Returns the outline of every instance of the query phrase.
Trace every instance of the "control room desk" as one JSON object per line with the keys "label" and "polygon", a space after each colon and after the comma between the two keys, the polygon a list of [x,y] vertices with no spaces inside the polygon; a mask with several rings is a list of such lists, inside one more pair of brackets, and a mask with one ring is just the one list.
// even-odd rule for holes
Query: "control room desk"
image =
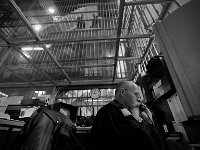
{"label": "control room desk", "polygon": [[1,119],[0,117],[0,149],[3,150],[11,150],[11,147],[14,141],[17,136],[17,135],[21,129],[24,124],[24,122],[22,121],[11,120],[5,119]]}

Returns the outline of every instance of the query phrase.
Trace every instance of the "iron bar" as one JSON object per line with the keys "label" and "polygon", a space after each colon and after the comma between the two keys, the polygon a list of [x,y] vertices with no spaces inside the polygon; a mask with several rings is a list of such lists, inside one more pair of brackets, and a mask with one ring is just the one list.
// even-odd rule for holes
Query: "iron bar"
{"label": "iron bar", "polygon": [[[112,80],[106,79],[108,80],[87,80],[73,81],[71,82],[71,86],[66,87],[66,83],[65,83],[61,81],[57,83],[57,87],[71,88],[74,89],[74,87],[77,87],[85,85],[86,86],[96,86],[97,84],[100,85],[106,85],[106,87],[109,85],[118,85],[116,84],[120,81],[126,80],[124,79],[116,79],[114,83]],[[11,83],[5,83],[1,84],[0,82],[0,88],[15,88],[32,87],[32,85],[28,85],[23,83],[17,83],[13,82]],[[37,87],[52,87],[52,84],[48,83],[33,82],[34,86]]]}

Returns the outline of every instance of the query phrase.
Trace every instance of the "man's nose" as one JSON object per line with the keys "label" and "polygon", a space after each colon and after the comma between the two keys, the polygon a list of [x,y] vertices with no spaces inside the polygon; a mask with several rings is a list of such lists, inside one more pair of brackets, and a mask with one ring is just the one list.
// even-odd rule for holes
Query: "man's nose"
{"label": "man's nose", "polygon": [[141,99],[136,99],[137,102],[142,103]]}

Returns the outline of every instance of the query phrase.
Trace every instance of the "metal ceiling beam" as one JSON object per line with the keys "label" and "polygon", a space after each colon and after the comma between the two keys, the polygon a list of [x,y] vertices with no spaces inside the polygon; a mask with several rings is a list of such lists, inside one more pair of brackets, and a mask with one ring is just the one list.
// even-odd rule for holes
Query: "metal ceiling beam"
{"label": "metal ceiling beam", "polygon": [[[11,44],[15,45],[13,46],[17,46],[34,45],[48,44],[52,43],[50,44],[63,43],[72,42],[89,41],[96,41],[101,40],[105,41],[108,40],[125,39],[133,39],[146,38],[150,38],[156,36],[153,34],[131,34],[127,35],[123,35],[119,37],[114,36],[110,36],[94,37],[76,38],[72,39],[73,38],[69,39],[55,39],[49,40],[33,41],[17,42],[12,42]],[[0,46],[5,46],[5,44],[0,44]]]}
{"label": "metal ceiling beam", "polygon": [[153,4],[166,3],[172,2],[174,0],[143,0],[139,1],[135,1],[125,2],[124,6],[125,4],[125,6],[136,5],[140,5]]}
{"label": "metal ceiling beam", "polygon": [[[113,63],[114,64],[100,65],[84,65],[68,66],[61,66],[61,67],[66,69],[77,68],[85,68],[100,67],[107,67],[112,66],[115,64]],[[97,58],[87,58],[83,59],[79,58],[70,59],[71,61],[78,60],[83,61],[83,62],[92,60],[93,62],[93,60],[97,61],[101,61],[112,60],[116,57],[99,58],[95,57]],[[122,57],[118,57],[118,60],[131,61],[135,61],[140,60],[143,58],[141,57],[124,57],[120,56]],[[34,68],[19,68],[16,70],[34,70]],[[40,67],[40,69],[53,69],[51,68],[55,69],[55,67],[51,67],[49,68],[45,67],[45,68]],[[43,61],[42,63],[45,64],[43,63],[48,63]],[[22,65],[25,64],[24,62]],[[12,67],[11,65],[10,67]]]}
{"label": "metal ceiling beam", "polygon": [[61,67],[67,69],[80,68],[87,68],[100,67],[111,67],[115,65],[113,64],[105,64],[101,65],[83,65],[69,66],[63,66]]}
{"label": "metal ceiling beam", "polygon": [[120,39],[121,31],[123,16],[124,8],[125,0],[120,0],[119,12],[118,23],[117,21],[118,26],[117,33],[116,39],[117,37],[116,41],[116,45],[115,56],[114,70],[113,77],[113,81],[115,81],[116,71],[117,67],[118,55],[119,49]]}
{"label": "metal ceiling beam", "polygon": [[[31,25],[20,9],[14,1],[15,0],[10,0],[11,5],[14,9],[20,18],[23,23],[24,23],[27,28],[31,33],[32,34],[35,36],[37,41],[41,41],[42,43],[42,41],[38,34],[36,33]],[[69,82],[70,84],[71,82],[71,81],[69,77],[66,73],[61,67],[61,66],[51,53],[46,47],[43,42],[42,44],[41,42],[41,45],[43,48],[47,53],[50,57],[55,63],[58,68],[65,76]]]}
{"label": "metal ceiling beam", "polygon": [[122,58],[118,57],[118,60],[122,60],[131,61],[141,60],[143,58],[139,57],[120,57]]}
{"label": "metal ceiling beam", "polygon": [[10,83],[0,83],[0,88],[24,88],[22,87],[27,88],[35,86],[33,87],[39,87],[37,88],[42,87],[55,87],[51,84],[53,83],[44,83],[46,84],[40,83],[34,83],[34,85],[28,84],[30,85],[23,83],[19,83],[14,82]]}
{"label": "metal ceiling beam", "polygon": [[[109,64],[97,65],[81,65],[67,66],[61,66],[61,68],[66,69],[82,68],[86,68],[101,67],[110,67],[114,66],[114,62],[113,64]],[[56,67],[39,67],[42,69],[56,69]],[[32,71],[32,68],[25,68],[21,69],[18,70],[26,70],[24,69],[29,70],[31,69]]]}
{"label": "metal ceiling beam", "polygon": [[[92,58],[70,58],[60,59],[59,62],[66,63],[64,62],[78,61],[82,62],[93,61],[100,61],[98,62],[103,61],[110,61],[108,60],[113,61],[111,60],[115,59],[115,57],[96,57]],[[120,56],[119,55],[118,60],[128,60],[126,61],[131,60],[139,60],[143,57],[130,57]],[[51,61],[38,61],[36,62],[35,60],[36,65],[37,64],[43,63],[42,64],[48,63]]]}
{"label": "metal ceiling beam", "polygon": [[[128,79],[116,79],[113,83],[112,79],[108,80],[84,80],[76,81],[72,81],[70,86],[66,86],[66,83],[62,82],[58,82],[57,85],[57,87],[61,87],[68,88],[73,87],[73,89],[78,88],[80,88],[80,86],[88,86],[95,85],[93,86],[100,85],[107,85],[107,89],[108,87],[108,85],[113,85],[111,84],[117,85],[119,81],[123,81]],[[33,86],[22,83],[5,83],[1,84],[0,82],[0,88],[16,88],[20,87],[21,88],[25,87],[29,88],[27,87],[31,87]],[[52,87],[52,84],[50,83],[41,83],[33,82],[35,83],[35,87]]]}
{"label": "metal ceiling beam", "polygon": [[10,46],[16,51],[22,55],[27,61],[33,65],[33,67],[45,76],[55,85],[56,85],[55,81],[52,81],[54,80],[50,78],[52,77],[50,77],[44,72],[39,68],[29,59],[17,48],[13,46],[10,42],[10,40],[9,42],[0,30],[0,36],[8,45],[9,46]]}
{"label": "metal ceiling beam", "polygon": [[[21,46],[36,45],[40,45],[41,43],[40,41],[38,44],[38,41],[25,41],[23,42],[19,41],[21,42],[10,43],[13,45],[17,46]],[[112,40],[108,41],[110,40],[104,41],[102,41],[98,40],[100,41],[95,41],[95,44],[100,43],[116,43],[116,41]],[[62,43],[62,45],[59,41],[58,43],[59,45],[72,46],[74,45],[74,42]],[[86,45],[87,44],[94,44],[94,41],[87,41],[87,43],[83,43]],[[0,44],[0,47],[8,47],[8,45],[6,44],[2,44],[4,43]],[[42,43],[46,44],[44,39]],[[54,44],[56,44],[55,42]]]}
{"label": "metal ceiling beam", "polygon": [[[97,65],[83,65],[69,66],[62,66],[61,68],[67,69],[82,68],[86,68],[101,67],[110,67],[114,66],[114,62],[113,64],[109,64]],[[18,70],[33,70],[33,68],[21,68],[19,69],[15,69]],[[56,67],[44,67],[42,68],[41,66],[41,69],[56,69]]]}

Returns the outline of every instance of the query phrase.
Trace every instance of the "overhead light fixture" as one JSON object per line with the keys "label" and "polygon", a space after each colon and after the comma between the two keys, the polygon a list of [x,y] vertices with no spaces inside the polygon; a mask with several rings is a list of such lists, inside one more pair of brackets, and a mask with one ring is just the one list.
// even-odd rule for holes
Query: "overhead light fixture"
{"label": "overhead light fixture", "polygon": [[48,9],[49,13],[54,14],[55,13],[55,9],[51,7]]}
{"label": "overhead light fixture", "polygon": [[22,50],[25,51],[33,50],[33,47],[22,47]]}
{"label": "overhead light fixture", "polygon": [[38,24],[39,25],[34,25],[34,29],[37,31],[41,30],[42,26]]}
{"label": "overhead light fixture", "polygon": [[22,50],[25,51],[38,50],[43,50],[43,48],[41,47],[22,47]]}
{"label": "overhead light fixture", "polygon": [[43,48],[41,47],[34,47],[33,50],[43,50]]}
{"label": "overhead light fixture", "polygon": [[[20,48],[24,51],[26,51],[37,50],[35,51],[41,50],[45,50],[41,47],[36,46],[38,47],[36,47],[32,46],[26,46],[28,47],[24,47]],[[45,44],[46,48],[50,48],[51,46],[51,44]]]}

